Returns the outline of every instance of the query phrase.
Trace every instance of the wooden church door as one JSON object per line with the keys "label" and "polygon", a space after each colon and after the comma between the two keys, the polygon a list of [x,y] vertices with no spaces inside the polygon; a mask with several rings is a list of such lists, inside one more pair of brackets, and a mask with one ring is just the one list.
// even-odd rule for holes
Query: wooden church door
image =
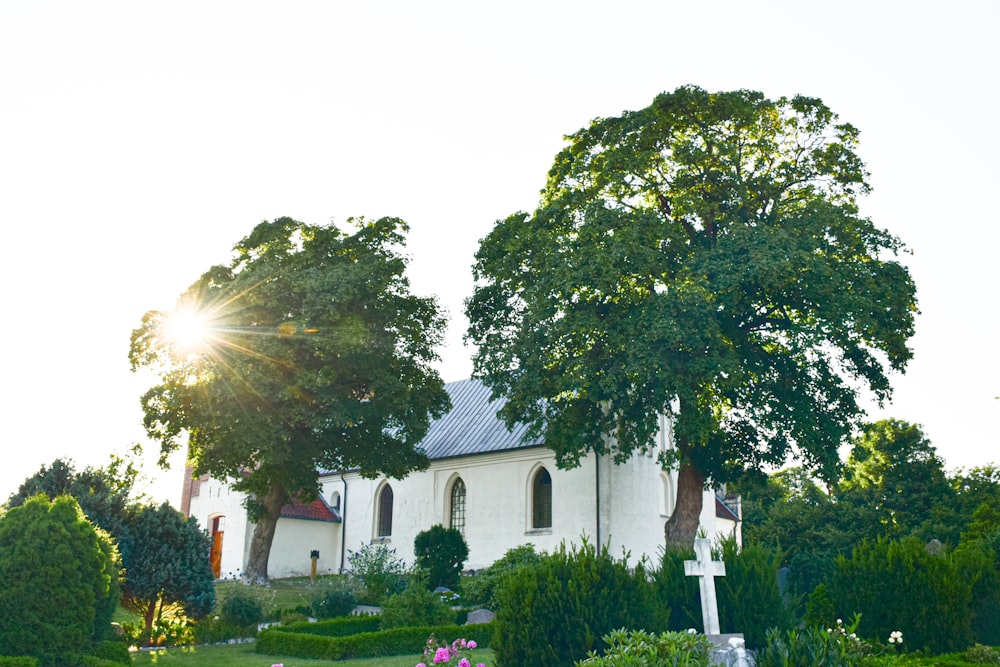
{"label": "wooden church door", "polygon": [[212,543],[210,555],[211,567],[213,574],[215,578],[221,578],[221,559],[225,518],[221,516],[214,518],[212,524]]}

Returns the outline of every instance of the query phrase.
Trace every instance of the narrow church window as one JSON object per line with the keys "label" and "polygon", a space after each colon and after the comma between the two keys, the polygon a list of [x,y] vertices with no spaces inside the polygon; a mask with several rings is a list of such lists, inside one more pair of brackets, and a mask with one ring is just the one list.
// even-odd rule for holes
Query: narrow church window
{"label": "narrow church window", "polygon": [[387,483],[382,489],[379,495],[378,504],[378,514],[377,537],[391,537],[392,531],[393,491]]}
{"label": "narrow church window", "polygon": [[552,528],[552,483],[550,475],[544,467],[535,474],[532,486],[532,528],[536,529],[543,528]]}
{"label": "narrow church window", "polygon": [[464,536],[465,522],[466,487],[462,479],[457,478],[451,488],[450,507],[450,527],[458,531]]}

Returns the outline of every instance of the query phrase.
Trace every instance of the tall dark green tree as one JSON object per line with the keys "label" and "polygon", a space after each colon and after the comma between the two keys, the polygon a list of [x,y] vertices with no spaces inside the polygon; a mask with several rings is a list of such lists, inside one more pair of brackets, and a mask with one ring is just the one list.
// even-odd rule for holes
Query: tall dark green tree
{"label": "tall dark green tree", "polygon": [[144,618],[147,633],[166,610],[175,605],[180,605],[188,617],[198,619],[210,612],[215,602],[214,579],[210,564],[211,540],[199,527],[195,518],[186,518],[167,503],[159,505],[137,505],[131,509],[128,523],[119,541],[119,548],[127,570],[127,578],[123,588],[122,603],[125,608]]}
{"label": "tall dark green tree", "polygon": [[869,191],[866,168],[856,152],[858,131],[813,97],[770,99],[755,91],[712,93],[691,86],[658,96],[648,108],[597,121],[569,137],[567,147],[557,155],[537,210],[502,219],[482,242],[474,264],[475,289],[466,306],[469,340],[477,345],[475,371],[505,403],[503,418],[530,424],[530,437],[543,436],[562,466],[574,466],[587,451],[610,452],[620,461],[651,443],[659,413],[673,416],[679,478],[676,510],[664,527],[668,541],[689,544],[697,529],[703,487],[709,479],[725,481],[737,470],[778,464],[794,453],[803,465],[833,479],[839,467],[837,451],[860,419],[859,391],[865,387],[881,400],[890,395],[888,369],[903,370],[912,353],[906,344],[914,329],[915,289],[907,269],[895,259],[902,243],[858,213],[857,197]]}
{"label": "tall dark green tree", "polygon": [[351,220],[357,229],[349,234],[333,226],[314,226],[284,218],[260,224],[236,246],[231,264],[211,268],[181,296],[173,313],[150,311],[133,333],[130,351],[132,369],[153,368],[160,379],[142,398],[147,433],[160,443],[164,456],[187,442],[196,471],[232,480],[234,488],[249,493],[248,510],[256,525],[245,575],[252,580],[266,580],[268,558],[280,509],[291,499],[315,497],[319,470],[357,468],[364,474],[399,476],[429,464],[424,454],[414,449],[433,419],[450,406],[442,381],[432,366],[445,324],[434,299],[412,295],[404,272],[406,259],[399,252],[407,227],[401,219]]}

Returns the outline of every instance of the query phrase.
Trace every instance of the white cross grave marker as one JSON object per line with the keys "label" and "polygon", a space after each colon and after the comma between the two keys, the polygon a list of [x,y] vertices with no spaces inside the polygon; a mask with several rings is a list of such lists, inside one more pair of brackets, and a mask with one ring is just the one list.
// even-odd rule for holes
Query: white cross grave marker
{"label": "white cross grave marker", "polygon": [[684,561],[685,576],[699,576],[700,592],[704,629],[706,635],[720,635],[719,619],[714,577],[719,576],[725,576],[725,565],[723,561],[712,561],[709,540],[705,538],[696,538],[694,546],[696,554],[696,560]]}

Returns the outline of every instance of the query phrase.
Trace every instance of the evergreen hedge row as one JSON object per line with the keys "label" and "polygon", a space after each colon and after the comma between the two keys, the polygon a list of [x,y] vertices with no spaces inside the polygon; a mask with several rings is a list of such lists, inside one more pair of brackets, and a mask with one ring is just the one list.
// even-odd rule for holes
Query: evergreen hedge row
{"label": "evergreen hedge row", "polygon": [[301,658],[335,660],[416,654],[422,651],[429,636],[433,634],[440,640],[454,641],[459,638],[474,640],[481,647],[488,647],[494,631],[492,623],[464,626],[432,626],[403,628],[338,637],[293,632],[288,629],[272,628],[262,631],[257,637],[256,652],[265,655],[280,655]]}
{"label": "evergreen hedge row", "polygon": [[341,617],[317,622],[304,621],[275,627],[273,629],[278,631],[332,637],[341,637],[379,631],[380,618],[376,615],[364,616]]}

